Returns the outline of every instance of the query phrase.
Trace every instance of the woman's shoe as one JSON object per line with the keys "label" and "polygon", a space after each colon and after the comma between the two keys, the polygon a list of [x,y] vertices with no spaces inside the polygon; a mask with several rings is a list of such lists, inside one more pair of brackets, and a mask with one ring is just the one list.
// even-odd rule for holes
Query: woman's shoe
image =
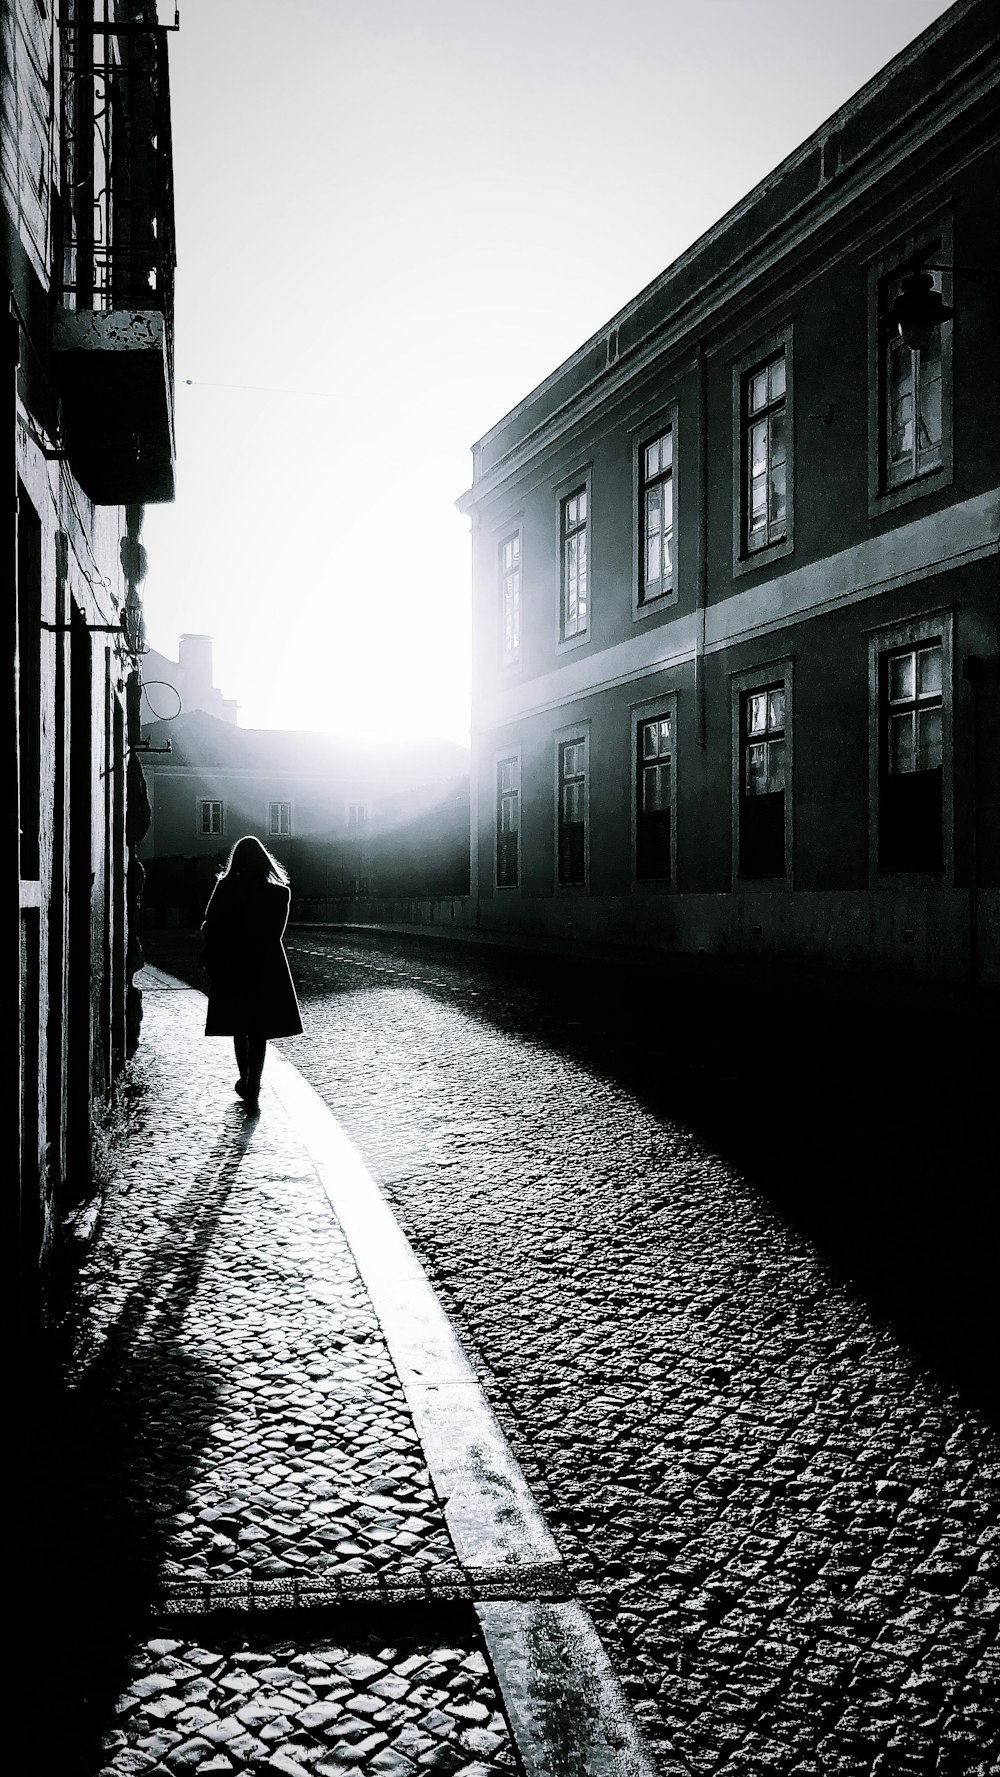
{"label": "woman's shoe", "polygon": [[247,1095],[247,1088],[244,1080],[241,1078],[236,1081],[234,1087],[234,1091],[237,1096],[245,1100]]}

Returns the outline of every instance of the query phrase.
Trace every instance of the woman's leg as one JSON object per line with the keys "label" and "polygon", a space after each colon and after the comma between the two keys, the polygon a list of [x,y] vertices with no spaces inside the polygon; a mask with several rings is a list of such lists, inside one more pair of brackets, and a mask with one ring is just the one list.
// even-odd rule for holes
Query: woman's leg
{"label": "woman's leg", "polygon": [[239,1076],[239,1083],[244,1083],[247,1078],[248,1056],[249,1038],[244,1035],[235,1035],[233,1041]]}
{"label": "woman's leg", "polygon": [[259,1091],[266,1050],[266,1038],[248,1037],[246,1041],[247,1045],[247,1065],[244,1077],[250,1094],[256,1096]]}

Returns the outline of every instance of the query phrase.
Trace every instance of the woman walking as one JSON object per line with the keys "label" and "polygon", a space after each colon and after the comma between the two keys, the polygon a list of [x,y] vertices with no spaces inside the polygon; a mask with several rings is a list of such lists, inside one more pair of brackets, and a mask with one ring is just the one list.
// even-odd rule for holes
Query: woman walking
{"label": "woman walking", "polygon": [[302,1022],[282,940],[291,903],[288,873],[255,836],[244,836],[235,843],[209,900],[202,929],[206,939],[203,964],[210,981],[205,1035],[232,1036],[240,1075],[234,1088],[249,1112],[256,1113],[267,1038],[301,1034]]}

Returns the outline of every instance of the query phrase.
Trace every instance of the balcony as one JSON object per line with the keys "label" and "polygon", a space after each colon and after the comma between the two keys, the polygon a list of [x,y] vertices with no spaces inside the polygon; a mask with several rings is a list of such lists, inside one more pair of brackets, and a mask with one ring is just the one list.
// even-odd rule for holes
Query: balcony
{"label": "balcony", "polygon": [[128,7],[119,0],[116,24],[61,23],[63,247],[53,339],[62,411],[63,437],[70,465],[83,490],[98,504],[154,503],[174,498],[173,333],[174,219],[166,27],[128,22]]}

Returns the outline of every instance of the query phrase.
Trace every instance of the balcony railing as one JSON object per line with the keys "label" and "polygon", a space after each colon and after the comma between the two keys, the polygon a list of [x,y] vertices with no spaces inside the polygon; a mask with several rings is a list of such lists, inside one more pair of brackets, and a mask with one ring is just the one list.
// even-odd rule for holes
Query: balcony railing
{"label": "balcony railing", "polygon": [[[61,19],[62,254],[56,289],[61,306],[55,341],[68,371],[64,383],[71,460],[85,488],[101,501],[172,497],[173,326],[175,256],[167,28],[125,18],[109,24]],[[84,405],[95,401],[104,412],[102,425]],[[133,469],[144,461],[145,473],[123,474],[126,459]],[[102,360],[108,379],[103,388],[97,384]],[[162,472],[165,446],[170,460],[168,477]],[[147,491],[124,493],[126,481]],[[131,360],[131,399],[125,360]],[[154,375],[153,357],[163,365]]]}

